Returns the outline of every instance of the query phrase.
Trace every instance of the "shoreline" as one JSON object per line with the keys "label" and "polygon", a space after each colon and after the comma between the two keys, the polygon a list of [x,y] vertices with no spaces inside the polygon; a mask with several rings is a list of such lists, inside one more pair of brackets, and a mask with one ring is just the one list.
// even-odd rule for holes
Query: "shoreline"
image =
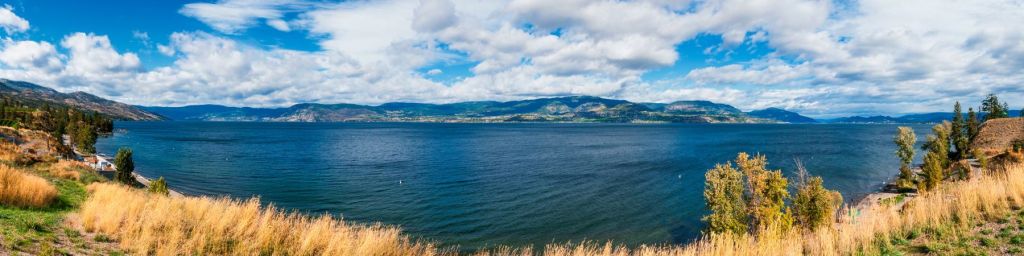
{"label": "shoreline", "polygon": [[[96,163],[90,163],[85,161],[86,157],[75,149],[74,152],[77,157],[89,164],[95,170],[102,175],[108,178],[113,177],[116,172],[116,167],[109,161],[107,156],[97,153],[90,156],[96,159]],[[138,185],[148,189],[150,187],[151,179],[133,171],[132,175]],[[168,186],[168,195],[174,197],[184,197],[185,195],[173,189]]]}

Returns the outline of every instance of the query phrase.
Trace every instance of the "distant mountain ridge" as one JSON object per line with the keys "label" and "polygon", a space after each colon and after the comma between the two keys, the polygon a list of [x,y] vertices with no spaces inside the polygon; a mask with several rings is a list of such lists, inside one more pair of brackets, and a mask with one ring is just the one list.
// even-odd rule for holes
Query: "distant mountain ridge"
{"label": "distant mountain ridge", "polygon": [[767,109],[752,111],[747,114],[755,117],[778,120],[789,123],[817,123],[818,121],[812,118],[807,117],[793,112],[777,108],[767,108]]}
{"label": "distant mountain ridge", "polygon": [[172,120],[215,121],[275,121],[298,122],[366,122],[383,121],[406,122],[618,122],[731,123],[811,123],[813,119],[780,109],[773,109],[746,113],[732,106],[708,101],[679,101],[671,103],[636,103],[628,101],[589,96],[559,97],[501,102],[495,101],[480,101],[438,104],[394,102],[375,106],[348,104],[319,104],[311,103],[299,104],[284,108],[262,108],[230,107],[215,105],[199,105],[179,107],[139,107],[144,110],[159,114]]}
{"label": "distant mountain ridge", "polygon": [[118,102],[105,99],[94,95],[83,92],[62,93],[47,87],[42,86],[27,82],[0,79],[0,96],[16,98],[23,101],[68,106],[90,111],[93,111],[107,115],[115,119],[139,121],[163,120],[159,115],[142,110],[134,106]]}
{"label": "distant mountain ridge", "polygon": [[[897,117],[878,115],[880,116],[855,116],[820,120],[826,123],[939,123],[943,121],[951,121],[954,115],[952,112],[933,112],[929,113],[909,114]],[[1012,117],[1020,117],[1020,110],[1012,110],[1007,113]],[[987,114],[983,112],[977,112],[978,119],[983,120]],[[967,118],[966,112],[962,114],[965,119]]]}

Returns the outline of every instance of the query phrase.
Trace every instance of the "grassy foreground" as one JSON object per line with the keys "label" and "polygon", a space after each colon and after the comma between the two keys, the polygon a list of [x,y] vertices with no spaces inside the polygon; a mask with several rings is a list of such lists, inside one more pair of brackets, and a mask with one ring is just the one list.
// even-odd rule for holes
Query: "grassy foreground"
{"label": "grassy foreground", "polygon": [[[539,251],[520,248],[504,248],[477,253],[481,255],[796,255],[848,255],[852,254],[889,255],[937,253],[975,255],[1012,253],[1022,249],[1016,245],[1024,243],[1020,230],[1023,226],[1005,224],[1014,222],[1024,202],[1024,165],[1011,165],[1006,170],[968,180],[947,183],[939,189],[914,198],[902,210],[881,204],[842,218],[834,227],[810,231],[768,232],[760,237],[724,235],[704,238],[687,245],[643,246],[636,248],[627,248],[607,243],[552,244]],[[411,241],[393,227],[352,225],[326,216],[315,218],[286,213],[271,207],[260,207],[256,200],[241,201],[224,199],[165,197],[118,185],[98,183],[89,186],[91,197],[81,206],[80,217],[85,231],[102,233],[117,238],[122,249],[139,254],[175,255],[180,254],[221,254],[242,255],[265,254],[310,255],[435,255],[452,254],[450,250],[440,250],[428,243]],[[990,230],[994,235],[988,238],[982,230]],[[1000,223],[1004,226],[989,227]]]}

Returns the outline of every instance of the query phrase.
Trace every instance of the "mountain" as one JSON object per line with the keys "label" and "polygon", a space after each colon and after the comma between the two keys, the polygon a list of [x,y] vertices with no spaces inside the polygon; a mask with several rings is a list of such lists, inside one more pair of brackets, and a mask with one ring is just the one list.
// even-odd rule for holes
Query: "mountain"
{"label": "mountain", "polygon": [[[876,116],[866,117],[856,116],[824,120],[827,122],[832,123],[939,123],[943,121],[951,121],[954,114],[951,112],[934,112],[930,113],[909,114],[897,117],[885,116]],[[1021,112],[1018,110],[1012,110],[1008,112],[1010,117],[1019,117]],[[978,112],[978,120],[984,120],[986,113],[982,112]],[[967,114],[963,112],[963,117],[967,119]]]}
{"label": "mountain", "polygon": [[[299,104],[284,108],[243,108],[212,105],[203,105],[179,107],[139,107],[145,110],[176,120],[215,121],[276,121],[299,122],[368,122],[379,121],[402,122],[620,122],[734,123],[763,123],[792,122],[771,117],[751,116],[732,106],[706,101],[681,101],[670,103],[636,103],[628,101],[589,96],[571,96],[502,102],[494,101],[480,101],[443,104],[412,103],[396,102],[373,106],[349,104]],[[799,115],[795,113],[779,116],[788,118]]]}
{"label": "mountain", "polygon": [[905,123],[899,119],[889,116],[854,116],[850,117],[846,117],[831,119],[823,120],[827,123]]}
{"label": "mountain", "polygon": [[765,108],[767,109],[753,111],[746,113],[753,117],[768,119],[778,120],[783,122],[792,123],[818,123],[815,119],[801,115],[797,113],[777,108]]}
{"label": "mountain", "polygon": [[52,89],[27,82],[0,79],[0,96],[15,98],[21,101],[34,104],[54,104],[72,107],[100,113],[110,116],[116,119],[141,121],[146,120],[162,120],[163,118],[156,114],[142,110],[134,106],[118,102],[105,99],[94,95],[83,92],[62,93]]}

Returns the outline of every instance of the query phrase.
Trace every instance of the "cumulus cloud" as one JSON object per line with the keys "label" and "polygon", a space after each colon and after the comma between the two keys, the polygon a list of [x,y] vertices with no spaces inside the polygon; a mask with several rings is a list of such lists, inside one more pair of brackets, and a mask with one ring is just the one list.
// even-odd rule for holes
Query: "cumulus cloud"
{"label": "cumulus cloud", "polygon": [[[221,0],[211,3],[191,3],[178,12],[196,18],[220,33],[239,34],[252,27],[265,25],[278,30],[307,32],[322,51],[298,51],[244,43],[225,36],[203,32],[180,32],[170,35],[170,43],[156,46],[159,53],[176,58],[172,65],[143,70],[135,53],[117,51],[106,36],[82,33],[70,34],[59,43],[66,55],[47,42],[3,40],[0,75],[82,89],[135,104],[174,105],[205,103],[257,106],[281,106],[301,102],[380,103],[390,101],[447,102],[467,100],[504,100],[581,94],[657,102],[704,99],[732,104],[747,110],[777,106],[817,116],[935,111],[945,109],[954,100],[976,100],[987,92],[998,92],[1008,99],[1023,99],[1024,31],[1014,26],[1024,22],[1020,3],[1014,1],[912,0],[902,1],[866,0],[838,3],[827,0],[596,1],[578,0],[556,1],[526,0],[494,1],[458,0],[312,2],[301,0]],[[770,51],[743,61],[717,61],[689,70],[678,70],[686,75],[645,81],[644,75],[656,70],[670,69],[682,59],[697,60],[722,52],[739,51],[756,44]],[[470,63],[470,76],[444,85],[425,78],[446,73],[445,63]],[[678,52],[676,47],[701,35],[719,37],[722,43],[704,47],[715,50],[706,53]],[[0,25],[5,25],[4,10],[0,10]]]}
{"label": "cumulus cloud", "polygon": [[112,74],[127,73],[139,70],[140,66],[140,61],[137,55],[133,53],[128,53],[122,54],[116,51],[111,44],[108,36],[100,36],[92,34],[80,33],[75,33],[64,38],[61,42],[61,46],[69,50],[70,56],[66,69],[72,75],[90,76],[97,75],[102,76]]}
{"label": "cumulus cloud", "polygon": [[298,0],[220,0],[215,3],[194,3],[186,4],[179,12],[184,15],[198,19],[218,31],[225,33],[234,34],[258,24],[260,20],[265,20],[267,25],[281,31],[290,31],[290,27],[283,19],[286,13],[307,9],[311,4]]}
{"label": "cumulus cloud", "polygon": [[426,32],[434,32],[448,27],[452,25],[457,21],[454,5],[450,0],[423,0],[415,10],[414,15],[414,19],[412,25],[417,31]]}
{"label": "cumulus cloud", "polygon": [[27,31],[30,27],[28,21],[18,16],[13,12],[13,8],[9,5],[5,5],[0,8],[0,27],[2,27],[7,34],[10,34]]}
{"label": "cumulus cloud", "polygon": [[392,46],[403,41],[412,40],[415,36],[415,32],[412,27],[414,10],[419,4],[412,1],[382,0],[384,1],[347,1],[305,13],[302,21],[311,33],[326,37],[320,43],[321,47],[327,50],[347,55],[367,63],[388,60],[387,55]]}
{"label": "cumulus cloud", "polygon": [[2,45],[2,50],[0,50],[0,60],[6,67],[10,68],[33,71],[35,70],[49,72],[59,71],[63,64],[55,47],[49,43],[45,42],[27,41],[14,41],[10,39],[4,39]]}

